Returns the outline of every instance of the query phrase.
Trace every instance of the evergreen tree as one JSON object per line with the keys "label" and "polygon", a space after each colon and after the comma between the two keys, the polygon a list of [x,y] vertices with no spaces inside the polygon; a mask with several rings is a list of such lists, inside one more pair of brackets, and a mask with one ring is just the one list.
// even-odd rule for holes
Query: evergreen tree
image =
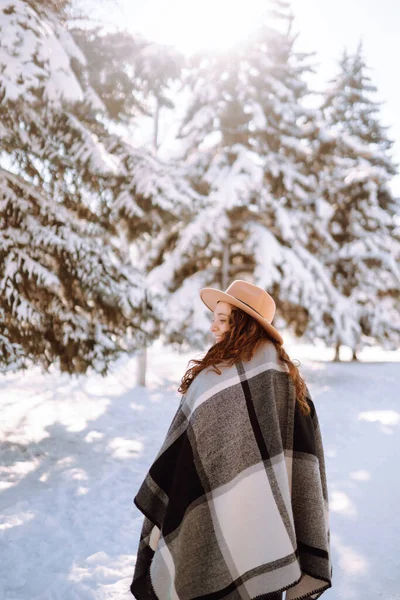
{"label": "evergreen tree", "polygon": [[[187,203],[180,171],[169,168],[145,150],[136,147],[121,134],[114,117],[132,113],[133,98],[118,103],[121,88],[116,89],[113,101],[110,86],[106,85],[103,93],[99,80],[92,86],[86,57],[68,30],[56,2],[34,3],[22,0],[5,3],[0,19],[0,28],[8,34],[2,38],[0,81],[1,140],[0,145],[0,228],[0,286],[3,298],[0,325],[1,369],[21,367],[33,360],[47,366],[58,361],[61,368],[69,372],[83,372],[90,366],[104,373],[110,360],[121,351],[137,347],[147,335],[156,335],[158,319],[150,307],[151,295],[147,293],[140,272],[129,264],[127,249],[121,244],[118,227],[121,213],[135,216],[129,236],[152,235],[171,214],[178,213],[180,201]],[[113,67],[125,68],[117,59]]]}
{"label": "evergreen tree", "polygon": [[1,366],[3,370],[23,367],[31,361],[39,361],[45,368],[57,361],[62,371],[83,372],[90,366],[104,373],[110,360],[142,339],[149,326],[143,319],[144,288],[142,279],[126,262],[117,247],[113,246],[106,231],[98,222],[80,218],[72,211],[62,205],[58,206],[36,186],[5,170],[0,170],[0,216],[1,220],[0,271],[2,298],[0,329]]}
{"label": "evergreen tree", "polygon": [[205,197],[196,207],[196,215],[190,223],[182,222],[164,233],[148,257],[146,267],[149,272],[148,280],[159,285],[169,299],[170,312],[164,331],[171,342],[204,344],[204,321],[198,317],[199,311],[188,298],[196,298],[198,288],[205,284],[223,288],[234,278],[247,278],[269,290],[277,300],[278,312],[297,333],[325,338],[325,315],[330,315],[340,300],[318,255],[335,244],[333,239],[321,231],[320,224],[326,221],[323,199],[318,198],[315,177],[306,169],[310,150],[310,136],[314,129],[314,112],[304,107],[304,99],[308,92],[303,76],[307,70],[307,57],[294,51],[295,40],[288,4],[275,2],[274,23],[271,18],[259,27],[254,36],[225,55],[197,56],[188,74],[187,81],[192,91],[192,100],[180,132],[193,185]]}
{"label": "evergreen tree", "polygon": [[133,36],[126,31],[105,31],[101,28],[97,27],[89,30],[85,29],[72,28],[71,33],[84,54],[87,62],[87,71],[90,85],[101,99],[106,107],[109,118],[130,126],[133,117],[140,115],[152,115],[153,101],[156,98],[162,107],[174,108],[167,91],[173,81],[179,78],[184,61],[183,55],[171,47],[154,43],[138,35]]}
{"label": "evergreen tree", "polygon": [[345,52],[341,58],[339,73],[331,83],[324,100],[323,111],[330,132],[329,151],[324,155],[321,151],[317,160],[323,196],[332,208],[328,227],[338,249],[328,257],[326,262],[335,286],[346,299],[357,325],[350,340],[338,323],[331,323],[331,336],[338,346],[343,343],[350,345],[355,353],[367,342],[378,343],[390,348],[397,347],[400,341],[400,267],[400,242],[398,222],[399,206],[390,190],[390,183],[397,170],[391,155],[392,142],[388,137],[387,129],[381,125],[379,117],[380,105],[372,98],[377,90],[368,76],[361,45],[353,56]]}

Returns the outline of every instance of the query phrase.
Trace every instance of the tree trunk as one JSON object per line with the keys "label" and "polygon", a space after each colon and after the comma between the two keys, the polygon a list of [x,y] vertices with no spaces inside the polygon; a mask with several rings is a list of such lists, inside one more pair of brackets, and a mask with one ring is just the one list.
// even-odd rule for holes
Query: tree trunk
{"label": "tree trunk", "polygon": [[[137,385],[145,387],[146,386],[147,364],[147,345],[145,340],[143,344],[139,349],[137,353],[137,357],[136,361],[137,365]],[[153,151],[155,155],[157,153],[158,145],[159,122],[160,106],[160,102],[158,97],[156,95],[156,104],[153,123]],[[147,298],[145,301],[147,302]]]}
{"label": "tree trunk", "polygon": [[336,362],[340,362],[340,346],[341,346],[340,342],[337,342],[335,348],[335,354],[334,361]]}
{"label": "tree trunk", "polygon": [[139,350],[137,354],[137,385],[145,387],[146,385],[147,361],[147,347],[145,343]]}
{"label": "tree trunk", "polygon": [[154,154],[156,154],[158,147],[158,140],[159,124],[160,102],[158,97],[156,95],[156,105],[154,117],[153,139],[153,146]]}
{"label": "tree trunk", "polygon": [[[145,336],[143,342],[139,348],[137,352],[137,357],[136,361],[137,367],[137,385],[146,386],[147,357],[147,341]],[[146,289],[144,293],[143,310],[143,315],[144,321],[146,321],[147,315],[148,305],[147,292]]]}
{"label": "tree trunk", "polygon": [[228,287],[229,283],[229,263],[230,259],[229,244],[229,239],[224,244],[223,250],[222,261],[222,269],[221,278],[222,290],[224,290]]}

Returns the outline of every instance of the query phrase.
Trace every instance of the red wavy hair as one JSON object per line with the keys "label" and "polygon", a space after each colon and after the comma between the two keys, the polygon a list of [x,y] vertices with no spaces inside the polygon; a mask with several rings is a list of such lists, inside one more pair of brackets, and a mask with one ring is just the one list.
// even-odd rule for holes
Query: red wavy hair
{"label": "red wavy hair", "polygon": [[218,364],[225,363],[230,367],[239,360],[249,361],[263,341],[268,340],[273,343],[276,348],[279,360],[288,366],[290,376],[294,385],[297,400],[304,415],[310,414],[310,407],[306,399],[306,385],[297,367],[292,361],[281,344],[268,335],[267,331],[251,316],[237,307],[233,306],[229,319],[230,328],[219,342],[215,343],[201,360],[193,359],[189,362],[189,367],[182,378],[178,392],[186,393],[195,377],[203,370],[211,366],[216,373],[221,374]]}

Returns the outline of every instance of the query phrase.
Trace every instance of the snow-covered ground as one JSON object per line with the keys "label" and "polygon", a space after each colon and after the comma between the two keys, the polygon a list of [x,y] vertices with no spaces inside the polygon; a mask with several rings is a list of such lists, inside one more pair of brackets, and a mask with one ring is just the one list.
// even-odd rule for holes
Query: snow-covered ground
{"label": "snow-covered ground", "polygon": [[[179,355],[159,346],[149,352],[148,389],[135,387],[135,359],[125,359],[119,362],[108,377],[71,378],[60,374],[42,375],[38,369],[1,379],[0,514],[0,600],[128,600],[142,518],[132,503],[133,497],[160,445],[179,401],[176,390],[189,358],[196,355]],[[399,353],[383,353],[372,349],[363,353],[359,363],[330,363],[331,351],[290,344],[286,347],[293,358],[299,358],[318,411],[324,442],[330,496],[333,563],[333,588],[323,594],[325,600],[400,600],[400,486],[398,462],[400,454]]]}

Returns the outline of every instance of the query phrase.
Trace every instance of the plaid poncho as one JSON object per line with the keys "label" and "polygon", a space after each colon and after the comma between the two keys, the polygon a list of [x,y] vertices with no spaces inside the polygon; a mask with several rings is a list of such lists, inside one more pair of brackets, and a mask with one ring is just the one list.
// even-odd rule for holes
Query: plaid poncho
{"label": "plaid poncho", "polygon": [[249,362],[239,362],[231,367],[223,367],[221,376],[208,368],[197,375],[181,402],[161,448],[134,500],[137,507],[145,515],[131,591],[138,600],[264,600],[273,592],[286,590],[286,600],[315,599],[331,586],[332,571],[330,549],[329,510],[324,455],[318,419],[312,399],[307,398],[312,412],[308,417],[301,414],[287,367],[278,360],[273,343],[265,342]]}

